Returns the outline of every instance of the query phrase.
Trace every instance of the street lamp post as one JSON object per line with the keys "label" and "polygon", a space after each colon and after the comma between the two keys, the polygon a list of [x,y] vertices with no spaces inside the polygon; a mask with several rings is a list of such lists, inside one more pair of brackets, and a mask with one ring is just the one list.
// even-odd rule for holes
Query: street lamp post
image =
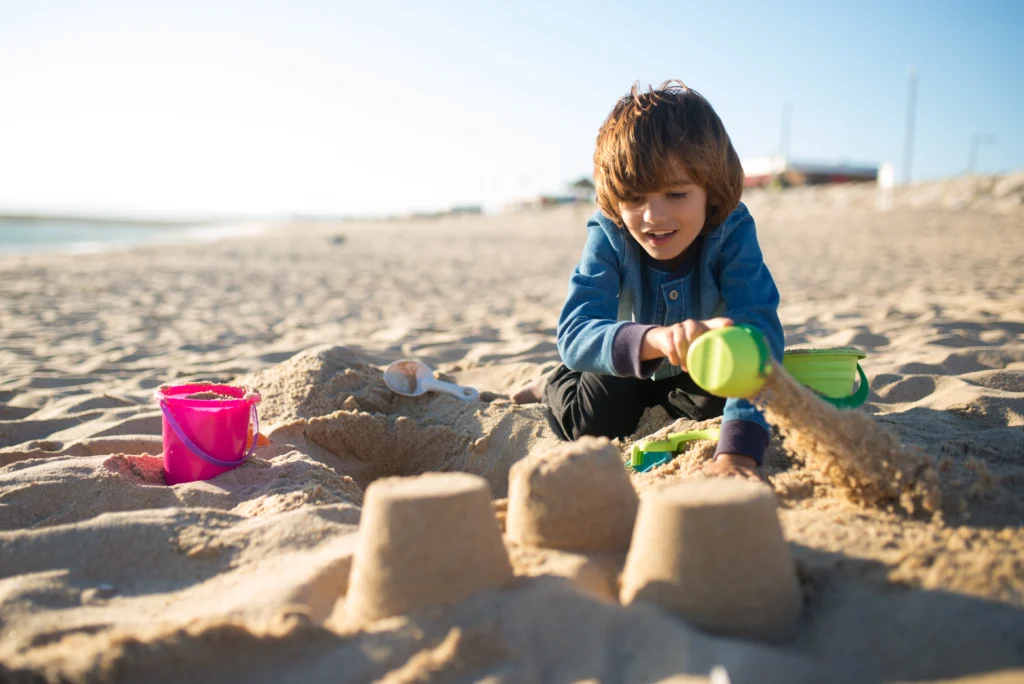
{"label": "street lamp post", "polygon": [[968,163],[966,173],[970,174],[974,172],[976,164],[978,149],[981,144],[988,144],[995,145],[998,141],[997,136],[989,134],[973,134],[970,140]]}
{"label": "street lamp post", "polygon": [[904,183],[909,184],[912,177],[911,170],[913,155],[913,147],[916,110],[917,86],[918,76],[916,68],[911,68],[908,72],[907,101],[906,108],[906,124],[904,146],[904,156],[903,165]]}

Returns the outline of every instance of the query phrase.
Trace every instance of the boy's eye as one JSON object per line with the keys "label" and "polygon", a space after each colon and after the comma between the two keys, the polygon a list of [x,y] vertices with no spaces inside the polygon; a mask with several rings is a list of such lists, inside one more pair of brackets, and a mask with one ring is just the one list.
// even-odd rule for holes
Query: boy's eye
{"label": "boy's eye", "polygon": [[686,192],[669,192],[668,197],[672,199],[683,199],[687,197],[688,193]]}
{"label": "boy's eye", "polygon": [[642,201],[642,197],[638,195],[631,195],[626,197],[622,200],[626,203],[630,204],[634,204]]}

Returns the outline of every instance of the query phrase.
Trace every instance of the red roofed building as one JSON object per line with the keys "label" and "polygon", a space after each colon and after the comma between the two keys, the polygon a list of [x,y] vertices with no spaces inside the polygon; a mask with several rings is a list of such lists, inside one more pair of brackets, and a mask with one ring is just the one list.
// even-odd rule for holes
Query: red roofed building
{"label": "red roofed building", "polygon": [[792,161],[780,155],[769,157],[753,158],[742,161],[745,176],[744,187],[763,187],[778,183],[785,186],[828,184],[852,182],[875,182],[878,177],[878,166],[853,166],[845,163],[835,164],[822,164]]}

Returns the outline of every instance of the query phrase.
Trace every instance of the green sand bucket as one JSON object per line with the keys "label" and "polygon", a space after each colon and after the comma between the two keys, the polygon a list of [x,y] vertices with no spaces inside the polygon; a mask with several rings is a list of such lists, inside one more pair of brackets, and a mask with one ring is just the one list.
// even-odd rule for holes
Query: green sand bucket
{"label": "green sand bucket", "polygon": [[687,354],[687,367],[695,383],[713,395],[725,397],[751,397],[758,393],[763,385],[765,377],[771,370],[769,349],[763,335],[753,326],[737,325],[710,331],[700,336],[690,347]]}
{"label": "green sand bucket", "polygon": [[[699,337],[690,348],[687,355],[687,365],[690,375],[697,385],[716,396],[742,398],[750,398],[758,393],[771,369],[769,348],[761,332],[752,326],[737,325],[710,331]],[[856,408],[865,402],[869,391],[867,379],[859,364],[865,353],[853,348],[787,350],[784,354],[783,366],[797,381],[817,392],[822,399],[840,408]],[[856,393],[851,394],[854,383],[859,375],[860,383]]]}
{"label": "green sand bucket", "polygon": [[[866,401],[869,391],[868,380],[858,361],[867,355],[856,348],[833,348],[831,349],[789,349],[784,352],[783,366],[797,381],[815,391],[827,401],[841,408],[856,408]],[[854,383],[859,376],[859,385],[856,392],[852,393]]]}

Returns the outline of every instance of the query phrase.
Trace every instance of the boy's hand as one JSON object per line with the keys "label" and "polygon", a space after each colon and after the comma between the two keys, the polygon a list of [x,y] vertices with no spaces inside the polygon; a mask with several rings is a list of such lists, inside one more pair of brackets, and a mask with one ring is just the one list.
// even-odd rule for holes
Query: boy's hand
{"label": "boy's hand", "polygon": [[733,320],[726,318],[721,317],[707,320],[693,320],[689,319],[671,326],[656,327],[648,331],[644,337],[641,348],[641,360],[646,360],[664,357],[672,364],[686,370],[686,356],[690,345],[699,337],[710,330],[733,325]]}
{"label": "boy's hand", "polygon": [[724,453],[718,455],[713,462],[704,467],[704,473],[713,476],[749,478],[756,481],[762,481],[757,471],[757,462],[752,458],[744,455]]}

